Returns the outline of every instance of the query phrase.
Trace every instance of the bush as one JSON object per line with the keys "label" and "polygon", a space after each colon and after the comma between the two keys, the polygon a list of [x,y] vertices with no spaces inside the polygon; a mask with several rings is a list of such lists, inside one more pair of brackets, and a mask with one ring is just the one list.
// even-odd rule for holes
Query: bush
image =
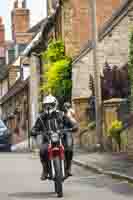
{"label": "bush", "polygon": [[120,133],[121,133],[123,129],[123,125],[121,121],[115,120],[116,121],[112,122],[111,126],[108,131],[108,136],[114,138],[117,143],[119,146],[119,148],[121,144],[121,140]]}
{"label": "bush", "polygon": [[96,127],[96,122],[94,121],[90,123],[89,123],[88,127],[90,130],[94,130]]}

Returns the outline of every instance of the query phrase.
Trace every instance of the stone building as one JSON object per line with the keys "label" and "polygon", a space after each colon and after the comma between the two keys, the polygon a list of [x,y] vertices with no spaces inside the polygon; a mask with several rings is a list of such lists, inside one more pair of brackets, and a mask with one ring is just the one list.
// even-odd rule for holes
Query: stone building
{"label": "stone building", "polygon": [[[23,56],[29,57],[30,63],[30,72],[31,76],[30,81],[30,108],[29,106],[30,114],[30,126],[33,125],[39,111],[38,106],[39,89],[41,76],[40,75],[40,59],[39,54],[47,48],[48,40],[52,37],[57,39],[61,38],[65,43],[66,54],[70,56],[75,57],[79,53],[82,48],[83,44],[85,44],[88,39],[91,40],[91,29],[90,22],[91,24],[90,11],[88,1],[76,1],[72,0],[66,1],[56,1],[48,0],[48,13],[49,17],[43,22],[42,28],[38,27],[38,31],[37,33],[23,52]],[[100,29],[100,25],[107,21],[107,20],[111,15],[115,8],[119,7],[120,3],[119,0],[112,1],[104,1],[102,5],[97,0],[98,10],[97,8],[98,23]],[[84,116],[84,112],[86,104],[86,95],[79,96],[74,96],[74,98],[79,97],[79,100],[82,104],[81,110],[83,110],[83,113],[81,113],[82,119]],[[76,78],[75,80],[75,67],[74,65],[73,74],[73,80],[76,88],[78,86],[77,82],[75,85]],[[80,79],[82,91],[86,94],[87,86],[84,91],[82,79]],[[88,74],[85,68],[84,74],[85,76],[85,80],[87,80]],[[75,89],[73,86],[73,94],[75,94]],[[105,15],[101,11],[104,7],[104,11]],[[80,31],[84,29],[86,31]],[[88,28],[86,27],[88,23]],[[34,92],[32,91],[34,87]],[[84,70],[84,68],[80,71]],[[84,52],[84,50],[81,51]],[[79,90],[80,92],[80,87]],[[87,97],[88,98],[89,94]]]}
{"label": "stone building", "polygon": [[[102,74],[102,70],[105,64],[105,62],[107,62],[112,66],[114,65],[121,66],[127,63],[128,59],[128,29],[131,19],[131,15],[128,14],[131,13],[130,8],[132,8],[131,1],[125,1],[113,14],[110,18],[104,25],[100,32],[99,33],[98,54],[98,59],[99,67]],[[89,43],[75,59],[73,62],[73,85],[72,98],[82,97],[87,98],[91,95],[91,91],[89,89],[89,75],[92,74],[93,76],[93,64],[92,45],[91,40]]]}
{"label": "stone building", "polygon": [[[48,0],[48,14],[52,13],[53,10],[56,4],[60,4],[60,9],[58,15],[56,19],[54,28],[55,34],[55,38],[58,39],[61,37],[65,44],[66,55],[72,57],[75,63],[78,58],[78,55],[81,56],[83,52],[87,52],[83,48],[88,49],[92,37],[91,34],[92,29],[91,26],[91,3],[87,0],[79,1],[81,0],[72,0],[64,1],[52,0]],[[76,62],[79,67],[76,68],[73,64],[73,84],[72,99],[76,99],[77,103],[81,103],[81,107],[79,109],[79,104],[75,108],[77,111],[77,115],[80,121],[84,119],[86,111],[84,113],[84,107],[88,106],[88,98],[91,94],[88,87],[89,83],[86,86],[86,81],[88,81],[88,76],[89,78],[88,72],[91,69],[86,65],[85,67],[83,63],[92,62],[92,57],[89,61],[87,58],[83,58],[84,60],[80,63]],[[98,29],[101,30],[103,25],[107,23],[110,18],[117,8],[119,8],[121,4],[121,0],[107,0],[101,1],[97,0],[97,17]],[[79,111],[83,110],[83,114]],[[81,114],[79,117],[80,112]]]}
{"label": "stone building", "polygon": [[6,45],[5,38],[5,27],[2,20],[2,17],[0,17],[0,58],[6,57],[5,56],[5,49]]}
{"label": "stone building", "polygon": [[2,118],[10,129],[12,133],[12,143],[15,144],[22,141],[28,137],[29,129],[29,109],[28,111],[29,105],[29,85],[28,78],[26,81],[19,79],[15,82],[15,83],[1,99],[2,113]]}
{"label": "stone building", "polygon": [[[44,51],[47,47],[48,40],[52,37],[57,39],[62,38],[65,43],[66,54],[72,57],[76,56],[80,51],[85,43],[91,38],[90,29],[91,29],[90,24],[90,20],[89,5],[87,0],[79,1],[76,0],[62,1],[62,3],[59,1],[54,1],[50,0],[52,1],[48,1],[48,12],[49,16],[46,20],[42,21],[42,24],[37,25],[37,31],[34,35],[31,29],[31,31],[27,29],[29,17],[28,16],[28,12],[25,5],[26,5],[24,0],[22,5],[19,4],[19,1],[15,1],[14,8],[12,12],[12,32],[13,38],[16,43],[16,48],[19,56],[20,50],[22,50],[24,46],[23,45],[28,43],[28,44],[23,53],[23,57],[27,56],[29,58],[30,66],[30,72],[31,76],[29,85],[30,97],[29,111],[30,115],[30,127],[32,126],[35,120],[38,113],[38,101],[39,93],[40,77],[41,79],[40,72],[40,59],[39,55],[41,51]],[[97,13],[99,21],[99,28],[100,24],[105,22],[111,14],[114,8],[118,6],[121,1],[117,0],[108,2],[105,0],[104,5],[106,16],[101,14],[101,4],[98,3],[98,13]],[[10,67],[10,75],[13,76],[13,74],[18,74],[17,70],[17,66],[13,67]],[[28,20],[20,28],[20,23],[15,21],[17,20],[21,21],[20,18],[24,21]],[[12,88],[15,83],[11,81],[13,83]],[[86,31],[80,31],[84,29]],[[31,37],[34,37],[30,41]],[[35,92],[33,92],[33,87],[34,89]]]}
{"label": "stone building", "polygon": [[2,119],[5,120],[12,132],[13,143],[17,143],[23,140],[28,137],[29,131],[30,116],[29,113],[29,59],[21,56],[21,54],[29,43],[30,43],[32,39],[36,34],[34,28],[30,29],[29,24],[30,13],[26,6],[26,1],[21,1],[22,4],[17,0],[14,4],[11,16],[12,30],[12,42],[6,46],[5,53],[5,63],[1,65],[1,73],[3,68],[4,69],[1,75],[0,80],[0,84],[1,92],[0,90],[1,99],[0,97],[1,109],[2,109],[1,114]]}
{"label": "stone building", "polygon": [[[5,62],[5,52],[6,48],[5,33],[5,27],[3,23],[2,17],[0,17],[0,97],[6,93],[8,88],[8,81],[6,81],[4,80],[7,75],[7,68]],[[0,108],[0,118],[1,116],[2,112],[1,110],[1,106]]]}
{"label": "stone building", "polygon": [[[91,39],[91,11],[90,7],[89,2],[88,0],[69,0],[65,1],[53,0],[48,0],[48,14],[50,14],[54,8],[57,3],[61,3],[60,10],[60,11],[56,20],[55,27],[55,33],[57,32],[56,36],[59,38],[61,37],[65,44],[66,54],[72,57],[77,55],[80,51],[87,41]],[[108,19],[112,14],[113,10],[119,7],[121,0],[97,0],[97,16],[99,29],[103,23],[108,20]]]}
{"label": "stone building", "polygon": [[[13,65],[7,65],[5,66],[6,72],[5,70],[5,75],[3,74],[1,78],[1,85],[0,83],[1,89],[0,105],[1,107],[1,117],[6,123],[10,129],[12,133],[13,144],[14,143],[16,143],[22,140],[26,137],[27,137],[29,128],[29,114],[28,109],[29,105],[28,101],[29,95],[29,87],[28,83],[29,83],[28,79],[24,80],[22,77],[20,69],[20,64],[19,62],[15,62],[11,64]],[[26,64],[23,60],[23,65],[27,65],[27,61]]]}
{"label": "stone building", "polygon": [[[55,22],[58,16],[60,8],[60,6],[56,6],[55,10],[54,11],[50,16],[43,20],[35,26],[32,30],[36,29],[36,34],[33,39],[29,44],[24,51],[22,55],[28,57],[30,61],[30,82],[29,86],[30,94],[30,104],[29,108],[30,112],[30,126],[31,128],[34,124],[39,112],[39,110],[40,96],[44,96],[44,94],[40,94],[40,88],[42,80],[42,70],[43,72],[42,65],[45,63],[42,63],[41,56],[40,56],[42,52],[46,50],[48,45],[48,41],[52,38],[55,38]],[[40,25],[41,22],[41,27]]]}
{"label": "stone building", "polygon": [[[98,50],[98,67],[100,68],[101,74],[104,66],[107,61],[110,66],[124,66],[128,61],[128,51],[129,43],[128,45],[130,27],[132,27],[133,25],[133,4],[132,0],[127,0],[123,2],[122,2],[118,9],[115,10],[112,15],[99,31]],[[75,59],[73,62],[73,84],[72,97],[76,107],[77,113],[79,113],[79,118],[81,121],[84,120],[89,120],[89,116],[86,116],[86,111],[88,108],[88,100],[91,95],[91,92],[89,88],[89,78],[90,74],[94,76],[93,65],[93,46],[91,41],[90,41],[87,46],[84,47],[80,53]],[[132,141],[130,146],[131,150],[132,143]],[[80,102],[79,99],[83,99]]]}

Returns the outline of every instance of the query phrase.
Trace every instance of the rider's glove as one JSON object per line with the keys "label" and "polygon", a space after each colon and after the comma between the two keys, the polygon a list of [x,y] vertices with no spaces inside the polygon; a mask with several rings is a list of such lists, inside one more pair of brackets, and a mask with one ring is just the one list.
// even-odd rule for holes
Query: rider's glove
{"label": "rider's glove", "polygon": [[57,133],[60,134],[60,130],[57,130]]}

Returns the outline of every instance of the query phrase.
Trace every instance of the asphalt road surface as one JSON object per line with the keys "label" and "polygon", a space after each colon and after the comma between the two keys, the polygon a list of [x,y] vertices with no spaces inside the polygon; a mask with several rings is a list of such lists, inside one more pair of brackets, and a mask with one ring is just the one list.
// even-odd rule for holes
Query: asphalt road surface
{"label": "asphalt road surface", "polygon": [[[53,199],[57,199],[56,195],[54,192],[53,183],[48,181],[41,182],[40,179],[41,170],[41,166],[38,158],[33,156],[30,154],[7,154],[1,153],[0,156],[0,200],[43,200],[47,199],[51,200]],[[73,177],[72,177],[65,181],[64,186],[64,198],[61,199],[70,200],[85,200],[89,199],[96,200],[126,200],[133,199],[133,186],[125,181],[116,180],[104,175],[95,174],[89,171],[79,167],[73,165]]]}

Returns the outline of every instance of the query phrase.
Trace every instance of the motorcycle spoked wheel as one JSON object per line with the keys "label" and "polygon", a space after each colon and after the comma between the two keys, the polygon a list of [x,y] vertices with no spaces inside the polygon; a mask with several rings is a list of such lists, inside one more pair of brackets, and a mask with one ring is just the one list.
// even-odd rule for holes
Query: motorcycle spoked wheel
{"label": "motorcycle spoked wheel", "polygon": [[59,158],[57,156],[54,160],[55,174],[55,183],[54,181],[55,185],[55,192],[56,192],[58,197],[63,197],[63,185],[62,174],[61,163]]}

